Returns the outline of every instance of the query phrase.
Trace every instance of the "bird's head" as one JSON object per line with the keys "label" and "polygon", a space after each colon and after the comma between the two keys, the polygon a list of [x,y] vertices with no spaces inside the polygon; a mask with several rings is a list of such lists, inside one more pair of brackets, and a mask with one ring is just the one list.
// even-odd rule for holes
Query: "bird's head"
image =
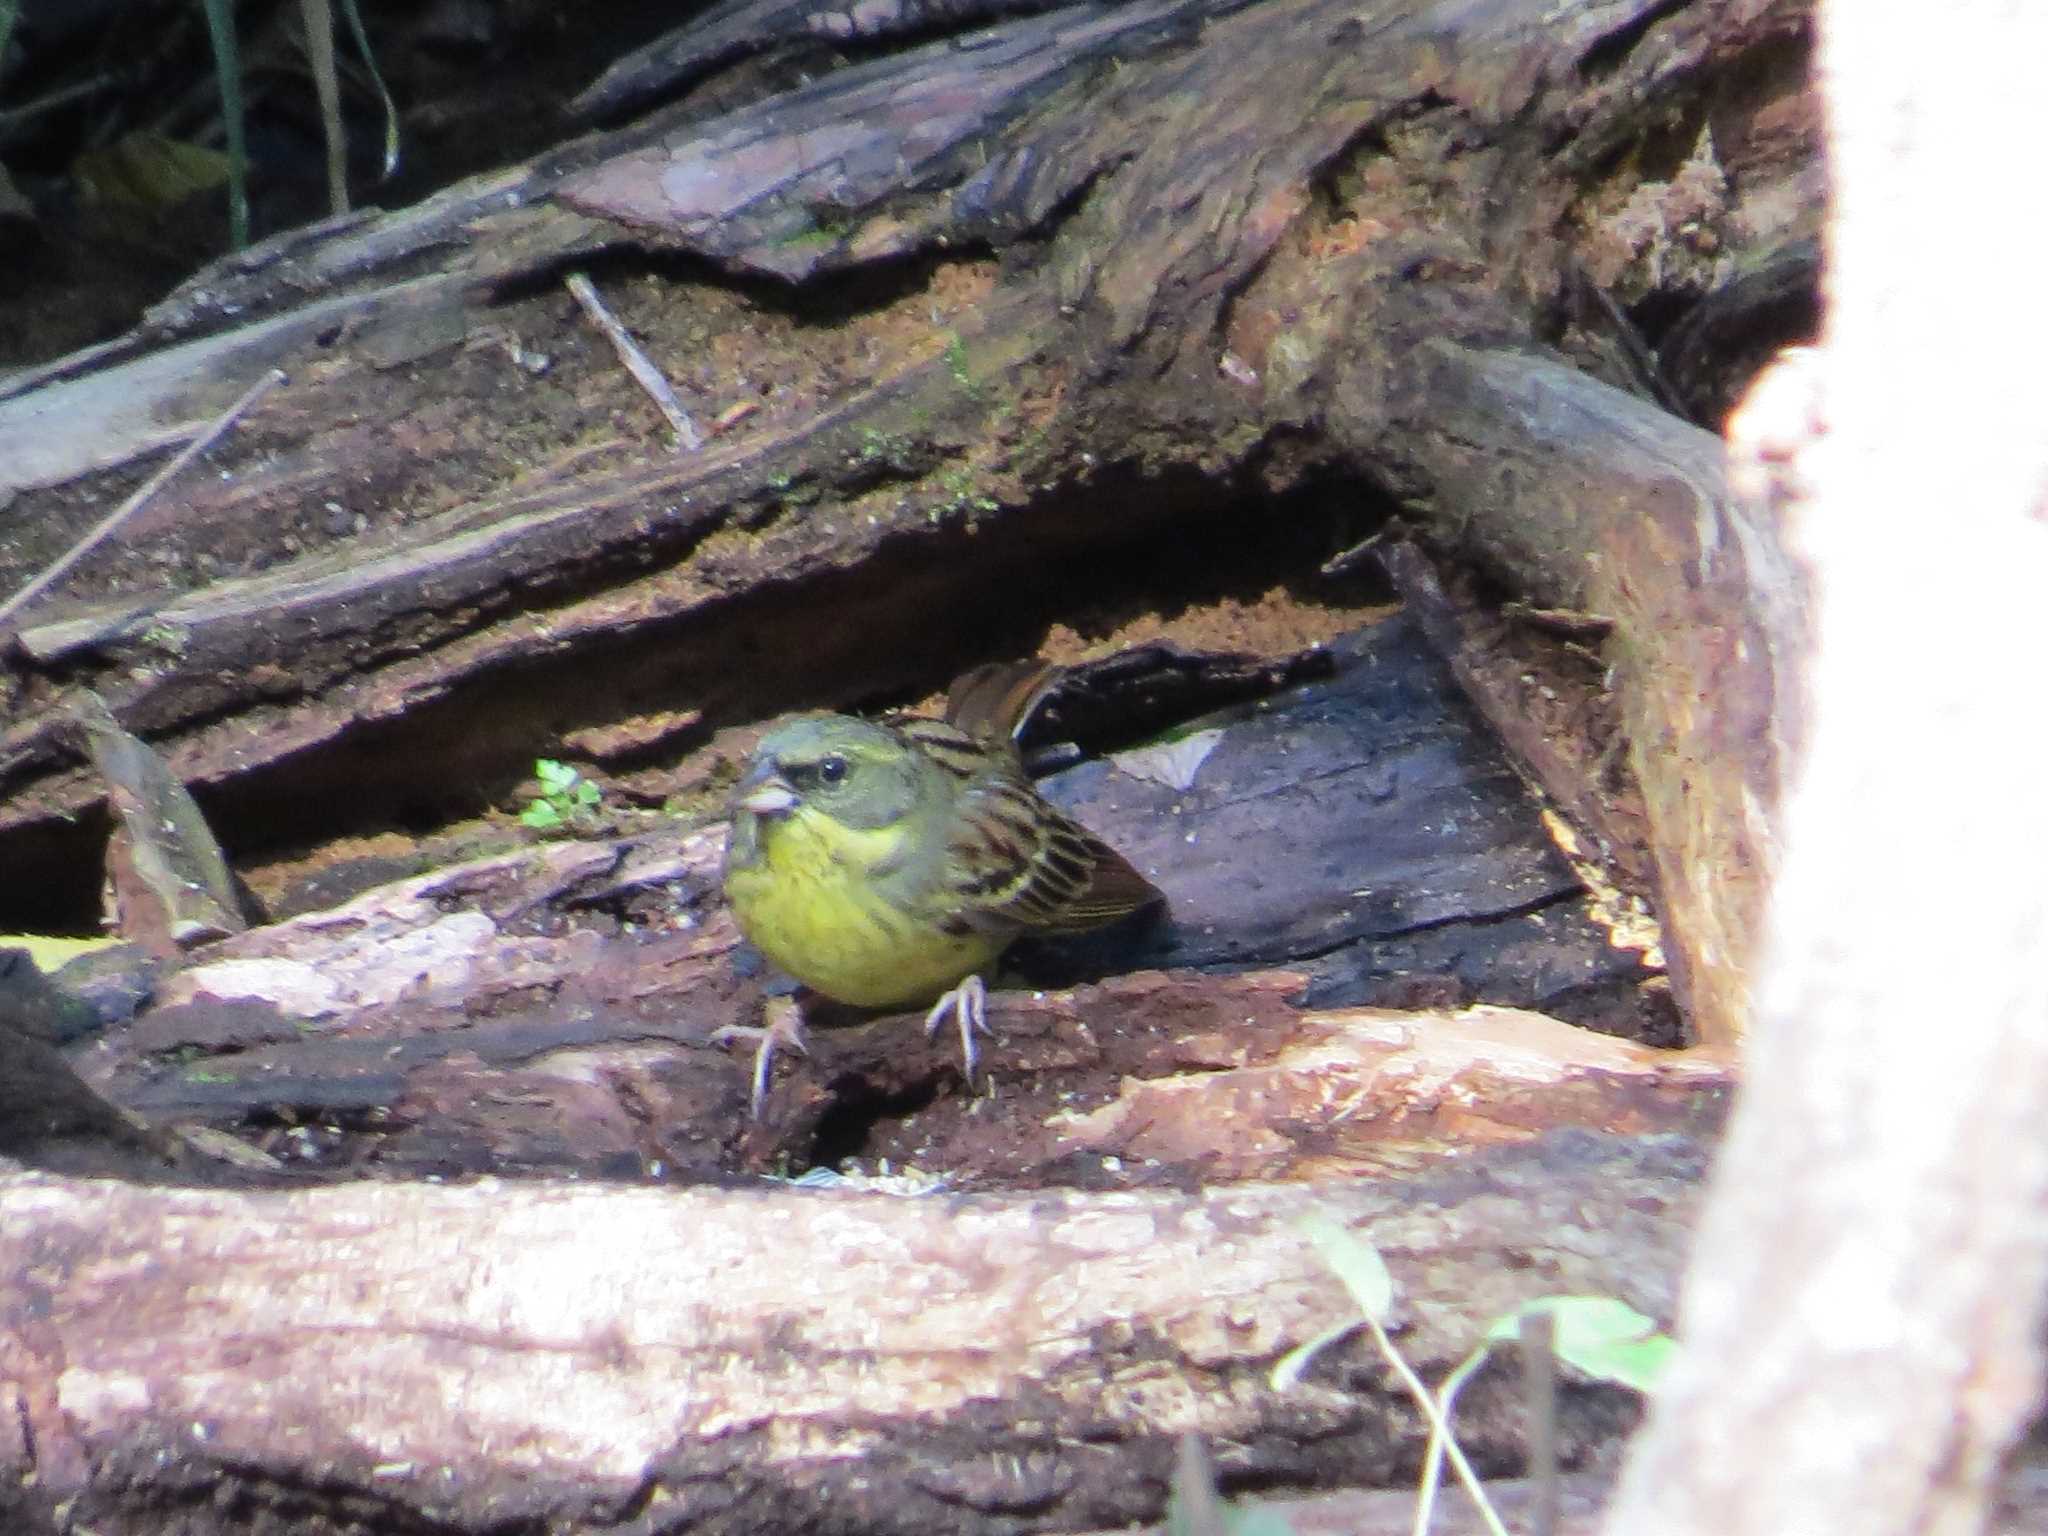
{"label": "bird's head", "polygon": [[899,822],[917,806],[923,786],[919,760],[911,748],[887,728],[842,715],[804,716],[775,728],[761,739],[731,799],[736,823],[744,816],[770,822],[807,813],[819,813],[851,829],[874,830]]}

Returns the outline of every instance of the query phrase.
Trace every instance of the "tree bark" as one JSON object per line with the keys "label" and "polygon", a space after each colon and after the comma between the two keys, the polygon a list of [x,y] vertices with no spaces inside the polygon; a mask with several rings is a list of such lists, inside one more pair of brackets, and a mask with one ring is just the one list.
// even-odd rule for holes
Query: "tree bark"
{"label": "tree bark", "polygon": [[[1571,1135],[1407,1181],[1314,1192],[1261,1186],[1211,1192],[912,1197],[783,1189],[684,1193],[485,1182],[458,1189],[400,1184],[261,1195],[139,1189],[18,1175],[0,1181],[0,1271],[21,1278],[0,1301],[0,1512],[21,1536],[89,1526],[106,1533],[388,1529],[499,1530],[520,1520],[578,1529],[1029,1531],[1124,1523],[1156,1511],[1178,1435],[1195,1429],[1217,1440],[1230,1481],[1386,1480],[1413,1473],[1423,1428],[1382,1364],[1356,1345],[1335,1352],[1286,1394],[1265,1379],[1280,1352],[1349,1314],[1349,1300],[1291,1223],[1312,1208],[1354,1225],[1385,1251],[1401,1286],[1402,1349],[1432,1375],[1466,1352],[1490,1317],[1545,1291],[1618,1293],[1654,1314],[1666,1308],[1700,1157],[1689,1145]],[[1467,1397],[1466,1441],[1483,1466],[1513,1465],[1519,1428],[1515,1393],[1488,1382]],[[1564,1438],[1575,1456],[1633,1416],[1627,1400],[1588,1392],[1567,1401]]]}
{"label": "tree bark", "polygon": [[2037,865],[2048,835],[2037,734],[2039,595],[2048,579],[2047,385],[2031,361],[2048,342],[2048,307],[2037,293],[1945,281],[1951,231],[1967,228],[1985,250],[2025,249],[2048,232],[2038,202],[2012,199],[1986,145],[2022,128],[2028,64],[2048,38],[2039,15],[2001,4],[1962,6],[1931,32],[1896,13],[1841,3],[1826,9],[1822,62],[1837,199],[1828,245],[1829,309],[1822,347],[1768,377],[1745,405],[1735,438],[1752,485],[1791,524],[1813,576],[1816,650],[1805,680],[1813,721],[1791,798],[1748,1086],[1724,1150],[1687,1284],[1684,1357],[1635,1455],[1608,1529],[1727,1536],[1824,1529],[1951,1535],[1981,1529],[1992,1474],[2041,1394],[2040,1316],[2048,1265],[2048,901]]}

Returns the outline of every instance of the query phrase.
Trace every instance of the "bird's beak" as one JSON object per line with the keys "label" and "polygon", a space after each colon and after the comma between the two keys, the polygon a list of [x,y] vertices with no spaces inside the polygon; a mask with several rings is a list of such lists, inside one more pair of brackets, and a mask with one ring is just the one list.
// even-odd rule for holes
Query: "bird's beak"
{"label": "bird's beak", "polygon": [[742,810],[761,816],[774,816],[784,814],[795,808],[799,802],[794,789],[780,774],[776,763],[770,761],[759,764],[742,780],[735,804]]}

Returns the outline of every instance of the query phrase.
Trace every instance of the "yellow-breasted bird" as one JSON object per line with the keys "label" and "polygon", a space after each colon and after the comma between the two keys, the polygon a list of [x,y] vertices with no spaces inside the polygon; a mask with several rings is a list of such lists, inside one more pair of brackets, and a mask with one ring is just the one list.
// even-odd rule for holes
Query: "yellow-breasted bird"
{"label": "yellow-breasted bird", "polygon": [[[1038,662],[977,668],[953,686],[944,720],[899,716],[876,722],[832,714],[797,716],[764,734],[735,793],[723,884],[740,928],[770,961],[815,991],[843,1003],[875,1010],[929,1004],[928,1034],[952,1012],[959,1027],[965,1076],[973,1083],[976,1032],[987,1033],[983,971],[1026,933],[1078,932],[1114,921],[1162,899],[1158,890],[1108,845],[1035,792],[1016,745],[1015,734],[1058,679],[1058,669]],[[776,1047],[805,1051],[801,1021],[793,1011],[769,1029],[720,1032],[759,1038],[751,1103],[759,1116]]]}

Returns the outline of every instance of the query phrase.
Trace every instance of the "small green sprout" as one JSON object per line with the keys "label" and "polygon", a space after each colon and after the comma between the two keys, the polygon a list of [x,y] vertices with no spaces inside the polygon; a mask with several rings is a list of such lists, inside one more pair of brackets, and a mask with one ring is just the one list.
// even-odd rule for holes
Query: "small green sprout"
{"label": "small green sprout", "polygon": [[1524,1316],[1547,1313],[1553,1325],[1552,1353],[1584,1375],[1650,1393],[1676,1348],[1674,1341],[1656,1330],[1655,1322],[1617,1299],[1597,1296],[1552,1296],[1531,1301],[1493,1322],[1480,1342],[1432,1394],[1395,1347],[1384,1326],[1393,1313],[1394,1281],[1377,1248],[1319,1211],[1300,1219],[1302,1233],[1349,1291],[1362,1316],[1326,1330],[1284,1356],[1271,1373],[1272,1387],[1283,1391],[1298,1381],[1317,1352],[1362,1324],[1428,1420],[1430,1437],[1418,1500],[1417,1530],[1426,1529],[1446,1460],[1471,1497],[1490,1536],[1508,1535],[1449,1426],[1456,1395],[1482,1365],[1494,1344],[1518,1341]]}
{"label": "small green sprout", "polygon": [[597,813],[601,797],[599,787],[583,777],[577,769],[557,760],[542,758],[535,762],[535,777],[540,787],[540,794],[520,815],[521,824],[536,831],[595,830],[599,820]]}

